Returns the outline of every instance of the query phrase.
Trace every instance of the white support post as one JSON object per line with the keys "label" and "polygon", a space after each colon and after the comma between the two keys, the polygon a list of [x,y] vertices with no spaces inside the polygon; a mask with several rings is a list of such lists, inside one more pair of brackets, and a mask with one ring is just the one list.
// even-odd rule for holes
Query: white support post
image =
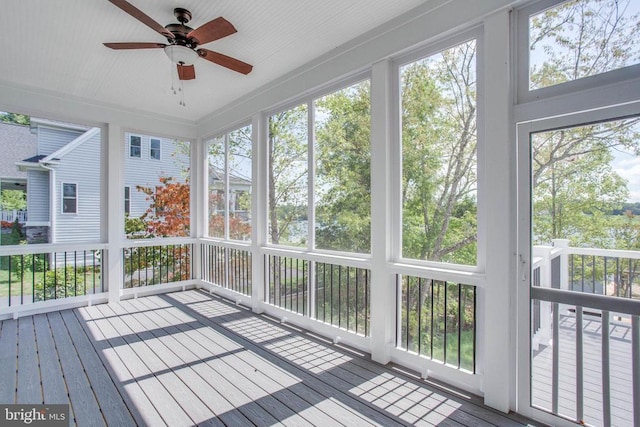
{"label": "white support post", "polygon": [[565,290],[569,290],[569,270],[568,259],[569,239],[553,239],[552,243],[554,247],[559,249],[562,251],[560,257],[561,261],[560,274],[560,289]]}
{"label": "white support post", "polygon": [[267,170],[268,164],[268,126],[263,126],[262,114],[255,114],[252,118],[252,214],[251,222],[252,226],[251,238],[252,244],[252,290],[251,301],[253,313],[262,313],[262,307],[265,296],[265,274],[264,260],[259,249],[266,243],[267,225],[267,203],[268,175]]}
{"label": "white support post", "polygon": [[374,64],[372,68],[371,85],[371,195],[372,202],[371,223],[371,240],[372,262],[370,309],[371,317],[371,356],[374,361],[385,364],[391,360],[391,351],[395,346],[395,329],[396,301],[394,280],[388,266],[391,259],[391,221],[393,209],[391,197],[391,191],[394,181],[390,168],[393,161],[392,156],[398,160],[399,150],[391,150],[393,120],[392,98],[393,94],[393,67],[390,61],[384,60]]}
{"label": "white support post", "polygon": [[[485,258],[486,285],[480,298],[481,304],[478,309],[479,321],[479,350],[481,359],[479,368],[483,378],[484,403],[506,413],[515,403],[515,390],[516,352],[515,339],[517,311],[513,308],[516,301],[516,287],[529,286],[511,269],[519,263],[515,255],[515,187],[514,183],[516,174],[514,140],[510,121],[511,111],[510,69],[509,64],[510,40],[509,11],[503,10],[485,18],[482,46],[479,57],[484,96],[478,102],[485,118],[480,150],[484,150],[479,169],[484,172],[478,186],[484,187],[479,197],[485,209],[491,209],[491,215],[486,215],[485,228],[486,245],[479,249],[490,255]],[[527,317],[521,312],[520,320]]]}
{"label": "white support post", "polygon": [[[208,203],[207,158],[207,149],[206,142],[198,138],[196,141],[191,143],[191,147],[190,151],[192,168],[191,169],[192,195],[190,203],[191,209],[191,236],[199,239],[203,237],[207,234]],[[197,242],[195,245],[192,258],[193,272],[193,279],[197,281],[199,287],[201,287],[202,275],[202,252],[201,243]]]}
{"label": "white support post", "polygon": [[106,226],[106,235],[108,246],[103,262],[103,278],[108,288],[109,303],[116,303],[120,301],[120,294],[123,287],[123,274],[122,253],[124,233],[124,140],[122,128],[118,124],[109,123],[105,128],[106,132],[103,138],[105,146],[102,152],[106,158],[106,170],[102,175],[107,177],[103,187],[106,197],[106,205],[102,206],[103,217],[102,221]]}

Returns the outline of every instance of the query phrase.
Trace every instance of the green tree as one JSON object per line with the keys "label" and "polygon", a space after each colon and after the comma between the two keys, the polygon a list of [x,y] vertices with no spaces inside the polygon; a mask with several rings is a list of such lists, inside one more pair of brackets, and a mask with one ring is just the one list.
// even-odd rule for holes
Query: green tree
{"label": "green tree", "polygon": [[403,206],[403,257],[470,264],[475,264],[477,231],[476,221],[476,152],[477,146],[475,68],[476,46],[474,41],[469,41],[425,59],[405,66],[402,70],[401,102],[403,170],[402,202]]}
{"label": "green tree", "polygon": [[370,252],[371,177],[370,172],[371,155],[370,136],[370,85],[368,80],[319,99],[316,103],[316,192],[316,248],[366,253]]}
{"label": "green tree", "polygon": [[598,74],[640,62],[640,45],[637,41],[640,35],[640,25],[638,14],[632,15],[628,11],[632,0],[607,1],[595,0],[575,0],[558,5],[532,17],[530,24],[530,50],[543,52],[537,55],[532,55],[532,65],[530,69],[530,89],[549,86]]}
{"label": "green tree", "polygon": [[[640,118],[627,119],[536,134],[531,138],[532,150],[532,175],[534,222],[534,243],[548,244],[552,238],[571,238],[572,244],[591,245],[601,247],[616,247],[617,243],[612,238],[616,225],[608,216],[615,210],[619,210],[628,197],[627,183],[614,171],[611,165],[616,150],[640,154]],[[545,11],[531,18],[530,43],[532,63],[530,71],[530,88],[534,89],[558,84],[614,70],[640,61],[640,45],[637,41],[640,34],[639,16],[628,13],[630,1],[608,1],[582,0],[567,2]]]}
{"label": "green tree", "polygon": [[2,199],[0,203],[2,210],[18,210],[25,209],[27,205],[26,200],[26,193],[22,191],[18,190],[2,190],[0,199]]}
{"label": "green tree", "polygon": [[26,115],[8,112],[0,112],[0,122],[11,123],[22,125],[30,125],[30,117]]}
{"label": "green tree", "polygon": [[306,242],[306,230],[302,231],[296,227],[307,215],[307,110],[306,103],[296,107],[271,116],[269,120],[268,149],[269,172],[268,193],[269,225],[269,236],[272,244],[285,244],[300,245]]}

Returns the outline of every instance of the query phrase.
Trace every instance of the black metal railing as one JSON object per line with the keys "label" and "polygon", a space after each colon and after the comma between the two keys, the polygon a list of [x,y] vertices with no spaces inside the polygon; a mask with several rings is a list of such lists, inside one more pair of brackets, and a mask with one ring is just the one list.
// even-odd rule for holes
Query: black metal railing
{"label": "black metal railing", "polygon": [[596,255],[574,254],[568,254],[568,260],[569,290],[611,296],[636,299],[640,299],[640,259]]}
{"label": "black metal railing", "polygon": [[369,314],[370,278],[370,271],[367,269],[316,262],[315,267],[315,284],[316,318],[324,322],[367,336],[369,335],[370,318]]}
{"label": "black metal railing", "polygon": [[309,299],[309,261],[296,258],[274,255],[266,255],[265,263],[267,270],[266,274],[268,290],[267,294],[269,303],[287,310],[304,315],[308,315],[309,311],[308,303]]}
{"label": "black metal railing", "polygon": [[230,248],[210,243],[203,243],[201,247],[201,253],[202,279],[207,282],[249,296],[252,294],[252,253],[248,250],[242,249]]}
{"label": "black metal railing", "polygon": [[102,249],[91,250],[31,253],[0,256],[0,306],[12,306],[42,301],[99,293],[104,291],[101,274],[102,266]]}
{"label": "black metal railing", "polygon": [[464,369],[475,373],[476,365],[476,286],[405,275],[397,275],[397,294],[401,302],[401,311],[397,317],[399,323],[397,342],[398,347],[438,361]]}
{"label": "black metal railing", "polygon": [[122,253],[124,277],[123,278],[124,288],[132,288],[163,284],[192,279],[192,267],[191,263],[193,247],[190,243],[182,244],[139,246],[124,248]]}
{"label": "black metal railing", "polygon": [[[267,287],[266,292],[268,302],[273,305],[333,325],[361,335],[368,336],[370,332],[370,273],[368,269],[276,255],[265,255]],[[313,286],[309,285],[313,279]]]}

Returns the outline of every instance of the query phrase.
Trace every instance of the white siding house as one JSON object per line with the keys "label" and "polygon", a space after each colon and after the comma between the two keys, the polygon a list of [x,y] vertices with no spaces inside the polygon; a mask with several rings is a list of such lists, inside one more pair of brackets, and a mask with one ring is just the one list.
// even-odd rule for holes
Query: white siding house
{"label": "white siding house", "polygon": [[125,171],[124,175],[125,189],[125,212],[132,218],[139,217],[147,211],[150,202],[146,200],[147,195],[137,189],[138,186],[153,188],[160,186],[160,177],[172,177],[177,182],[184,182],[188,178],[189,168],[188,143],[176,142],[168,139],[146,135],[125,133]]}
{"label": "white siding house", "polygon": [[[36,156],[17,162],[19,169],[27,172],[28,189],[27,204],[30,216],[26,225],[27,239],[30,243],[57,243],[78,241],[89,242],[100,242],[100,202],[101,134],[99,128],[90,128],[36,119],[32,119],[32,125],[36,128],[38,144]],[[176,151],[177,145],[172,140],[126,133],[125,138],[126,153],[125,158],[125,209],[131,217],[139,217],[148,209],[149,203],[145,194],[137,190],[138,186],[154,188],[160,184],[159,177],[170,176],[183,183],[188,173],[189,157]]]}

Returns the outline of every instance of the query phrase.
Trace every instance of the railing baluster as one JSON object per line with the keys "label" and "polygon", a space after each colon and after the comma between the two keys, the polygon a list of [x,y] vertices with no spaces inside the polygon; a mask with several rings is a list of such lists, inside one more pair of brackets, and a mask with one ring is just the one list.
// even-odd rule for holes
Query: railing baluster
{"label": "railing baluster", "polygon": [[360,269],[356,268],[355,273],[356,274],[355,279],[355,330],[357,334],[359,331],[358,322],[359,314],[358,305],[358,301],[360,296],[359,291],[359,285]]}
{"label": "railing baluster", "polygon": [[558,414],[559,388],[559,303],[553,303],[553,330],[552,334],[553,338],[552,359],[552,411],[554,414]]}
{"label": "railing baluster", "polygon": [[472,343],[473,351],[473,372],[475,375],[476,371],[476,332],[477,334],[476,327],[476,308],[477,288],[474,286],[472,287],[473,291],[473,329],[472,327],[473,333],[473,345]]}
{"label": "railing baluster", "polygon": [[410,304],[410,276],[406,276],[406,283],[405,290],[406,296],[405,317],[405,330],[406,338],[405,347],[409,352],[410,348],[410,328],[409,330],[410,324],[409,320]]}
{"label": "railing baluster", "polygon": [[446,365],[447,361],[447,325],[447,318],[448,296],[448,282],[443,281],[444,289],[444,310],[443,314],[444,318],[444,333],[443,356],[443,360]]}
{"label": "railing baluster", "polygon": [[419,276],[418,281],[418,294],[417,313],[418,319],[417,323],[418,331],[417,329],[418,340],[417,353],[422,355],[422,348],[421,350],[422,344],[421,340],[422,328],[422,292],[423,278]]}
{"label": "railing baluster", "polygon": [[636,426],[640,425],[640,316],[632,316],[632,383],[633,391],[632,395],[633,407],[633,415],[634,425]]}
{"label": "railing baluster", "polygon": [[457,359],[458,359],[457,366],[459,370],[461,366],[461,346],[462,324],[462,314],[463,310],[462,303],[462,289],[461,284],[457,283],[458,291],[458,327],[457,325],[458,340]]}
{"label": "railing baluster", "polygon": [[611,426],[611,407],[610,384],[610,312],[603,309],[602,314],[602,392],[603,414],[603,425],[606,427]]}
{"label": "railing baluster", "polygon": [[430,281],[431,292],[430,299],[430,338],[431,336],[430,343],[430,353],[429,357],[433,360],[434,334],[434,281],[432,278]]}
{"label": "railing baluster", "polygon": [[583,332],[583,307],[580,306],[576,306],[576,384],[576,408],[577,420],[584,420],[584,355]]}
{"label": "railing baluster", "polygon": [[11,286],[12,280],[12,257],[8,255],[8,302],[8,306],[11,306],[12,300]]}
{"label": "railing baluster", "polygon": [[342,286],[342,266],[338,266],[338,308],[337,306],[338,312],[338,326],[341,327],[342,325],[342,290],[341,292]]}

